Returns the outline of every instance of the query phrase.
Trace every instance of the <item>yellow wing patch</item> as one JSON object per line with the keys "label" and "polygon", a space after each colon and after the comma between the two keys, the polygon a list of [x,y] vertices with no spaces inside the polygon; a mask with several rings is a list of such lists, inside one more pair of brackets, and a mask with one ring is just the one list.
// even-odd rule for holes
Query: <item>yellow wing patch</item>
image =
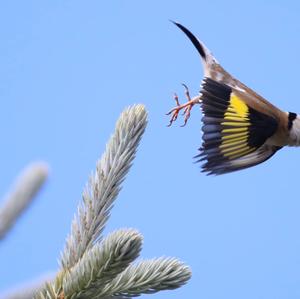
{"label": "yellow wing patch", "polygon": [[223,127],[222,132],[222,139],[221,144],[219,147],[222,154],[226,157],[230,159],[235,159],[247,154],[251,152],[256,149],[249,147],[248,142],[249,128],[251,125],[249,118],[249,109],[247,105],[237,96],[231,92],[229,104],[224,114],[224,121],[221,123]]}
{"label": "yellow wing patch", "polygon": [[237,96],[233,94],[232,93],[230,99],[230,103],[229,107],[233,109],[237,115],[238,116],[242,118],[247,118],[248,116],[249,110],[247,105]]}

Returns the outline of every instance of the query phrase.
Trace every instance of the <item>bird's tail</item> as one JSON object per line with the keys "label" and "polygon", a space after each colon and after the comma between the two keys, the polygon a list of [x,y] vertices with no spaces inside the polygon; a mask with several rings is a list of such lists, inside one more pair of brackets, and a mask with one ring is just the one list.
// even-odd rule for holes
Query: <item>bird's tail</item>
{"label": "bird's tail", "polygon": [[174,24],[184,32],[196,48],[201,56],[203,64],[204,70],[204,75],[208,77],[209,77],[210,71],[214,66],[218,63],[216,59],[205,45],[190,32],[187,28],[180,24],[176,22],[172,21]]}

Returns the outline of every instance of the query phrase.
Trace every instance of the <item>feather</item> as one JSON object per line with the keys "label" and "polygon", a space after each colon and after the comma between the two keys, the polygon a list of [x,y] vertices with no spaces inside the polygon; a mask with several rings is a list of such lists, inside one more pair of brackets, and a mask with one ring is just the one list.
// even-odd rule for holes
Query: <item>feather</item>
{"label": "feather", "polygon": [[217,60],[215,58],[205,45],[198,39],[186,28],[182,25],[176,22],[172,21],[170,21],[174,24],[184,32],[196,48],[202,59],[204,70],[205,75],[208,76],[212,65],[217,64]]}
{"label": "feather", "polygon": [[253,152],[238,159],[231,161],[224,161],[206,162],[203,166],[202,172],[207,172],[208,175],[219,175],[243,169],[257,165],[267,160],[273,156],[278,150],[283,147],[264,145],[259,148]]}
{"label": "feather", "polygon": [[[296,137],[291,141],[291,135],[296,134],[293,128],[294,122],[298,119],[296,113],[286,113],[279,109],[240,81],[236,79],[221,66],[216,59],[204,44],[192,34],[189,30],[179,23],[173,22],[177,27],[181,29],[194,45],[201,56],[204,69],[204,79],[202,83],[199,97],[189,98],[189,102],[174,109],[175,113],[170,123],[176,120],[179,110],[189,106],[189,111],[194,104],[200,103],[203,116],[202,119],[202,144],[199,150],[201,152],[195,157],[200,161],[204,162],[202,167],[204,172],[211,174],[222,174],[250,167],[265,161],[284,145],[295,143]],[[189,113],[185,120],[189,118]]]}
{"label": "feather", "polygon": [[[209,78],[205,78],[202,85],[201,99],[202,101],[201,106],[204,116],[202,120],[203,143],[199,153],[196,157],[201,158],[200,161],[207,161],[203,166],[203,170],[212,174],[218,174],[238,170],[239,167],[236,161],[253,153],[264,144],[266,140],[276,132],[278,124],[274,118],[259,112],[248,106],[242,97],[237,96],[231,88],[225,84],[217,82]],[[247,162],[250,163],[248,167],[253,165],[255,159],[243,159],[243,168],[247,168]],[[212,116],[217,112],[219,117]]]}

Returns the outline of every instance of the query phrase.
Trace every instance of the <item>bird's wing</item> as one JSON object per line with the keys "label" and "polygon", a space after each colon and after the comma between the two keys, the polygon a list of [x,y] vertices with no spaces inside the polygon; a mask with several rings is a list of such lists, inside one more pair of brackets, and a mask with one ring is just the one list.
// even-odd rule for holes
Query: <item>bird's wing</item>
{"label": "bird's wing", "polygon": [[[288,114],[282,111],[276,107],[228,73],[218,62],[217,60],[204,44],[198,39],[186,28],[179,23],[175,23],[188,37],[197,49],[202,59],[204,70],[204,78],[200,92],[200,104],[204,115],[202,120],[203,142],[198,157],[200,161],[206,161],[203,166],[203,170],[210,173],[220,174],[237,170],[253,166],[264,161],[273,155],[280,147],[284,142],[288,132]],[[276,142],[270,142],[270,137]],[[264,143],[268,140],[268,145]]]}
{"label": "bird's wing", "polygon": [[[239,167],[232,167],[236,161],[240,161],[241,158],[248,157],[248,155],[254,153],[264,145],[267,139],[274,135],[278,129],[278,121],[273,117],[256,110],[249,105],[240,94],[238,94],[229,86],[223,83],[217,82],[207,77],[202,84],[201,99],[201,108],[204,115],[202,119],[203,142],[198,157],[200,161],[207,161],[203,166],[204,171],[219,174],[239,170]],[[246,168],[262,162],[261,155],[253,155],[251,159],[243,160],[243,164],[242,168]],[[220,168],[222,171],[215,171]]]}
{"label": "bird's wing", "polygon": [[281,147],[276,146],[272,146],[265,144],[253,152],[234,160],[225,160],[217,162],[216,160],[208,160],[203,166],[203,172],[207,172],[209,176],[210,174],[218,175],[223,174],[235,171],[244,169],[261,163],[267,160],[273,156]]}

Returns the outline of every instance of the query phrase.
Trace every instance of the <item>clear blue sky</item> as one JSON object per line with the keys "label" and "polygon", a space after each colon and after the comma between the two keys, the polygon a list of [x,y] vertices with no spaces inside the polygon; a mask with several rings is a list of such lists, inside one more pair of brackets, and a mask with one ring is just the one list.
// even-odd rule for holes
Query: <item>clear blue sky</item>
{"label": "clear blue sky", "polygon": [[113,210],[106,232],[123,227],[133,227],[139,229],[145,237],[142,257],[147,258],[165,255],[176,256],[190,265],[193,271],[193,279],[182,289],[150,296],[152,298],[259,299],[300,298],[300,207],[299,182],[300,149],[284,148],[266,163],[244,171],[217,177],[208,177],[200,173],[199,168],[192,160],[201,142],[199,109],[194,109],[191,120],[185,128],[180,128],[179,123],[167,129],[168,118],[163,114],[173,106],[172,92],[176,91],[183,98],[182,81],[189,86],[192,94],[197,94],[203,74],[198,54],[186,37],[168,19],[181,22],[204,41],[227,70],[281,108],[288,111],[300,112],[299,78],[300,28],[300,3],[296,1],[92,1],[29,1],[2,1],[0,5],[0,108],[1,164],[0,194],[4,194],[20,169],[32,160],[45,160],[51,165],[51,176],[43,191],[5,241],[0,244],[0,289],[3,290],[57,268],[57,262],[88,176],[104,149],[106,141],[112,132],[117,118],[124,107],[134,103],[145,103],[149,112],[149,124],[133,167]]}

